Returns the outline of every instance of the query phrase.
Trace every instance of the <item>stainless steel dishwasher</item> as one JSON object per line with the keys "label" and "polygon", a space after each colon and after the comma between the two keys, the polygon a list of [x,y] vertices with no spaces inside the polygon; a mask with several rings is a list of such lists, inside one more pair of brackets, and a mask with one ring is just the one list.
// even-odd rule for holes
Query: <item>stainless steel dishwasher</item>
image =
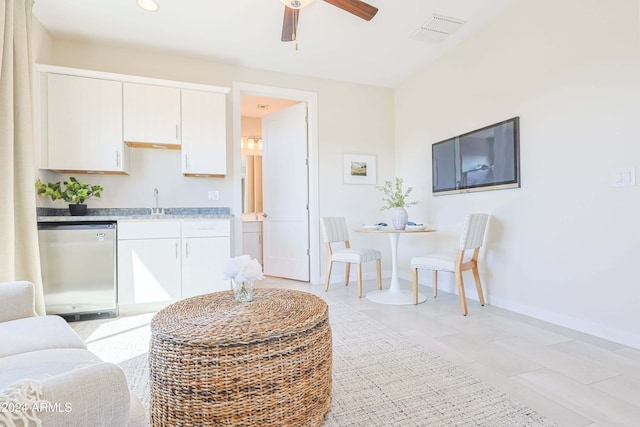
{"label": "stainless steel dishwasher", "polygon": [[95,314],[115,315],[117,306],[116,243],[116,222],[38,222],[41,263],[46,310],[48,314],[72,315]]}

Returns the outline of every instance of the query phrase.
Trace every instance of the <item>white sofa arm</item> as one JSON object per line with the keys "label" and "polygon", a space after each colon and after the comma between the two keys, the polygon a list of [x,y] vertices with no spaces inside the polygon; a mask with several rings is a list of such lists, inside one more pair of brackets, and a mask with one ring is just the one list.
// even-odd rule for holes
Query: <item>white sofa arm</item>
{"label": "white sofa arm", "polygon": [[132,397],[130,393],[125,375],[121,368],[114,364],[103,362],[82,367],[61,375],[54,376],[40,380],[42,388],[41,404],[43,409],[36,414],[42,422],[43,427],[48,426],[83,427],[89,426],[102,427],[125,426],[130,425]]}
{"label": "white sofa arm", "polygon": [[13,282],[6,282],[0,283],[0,322],[36,316],[35,308],[34,285],[27,281],[15,281]]}

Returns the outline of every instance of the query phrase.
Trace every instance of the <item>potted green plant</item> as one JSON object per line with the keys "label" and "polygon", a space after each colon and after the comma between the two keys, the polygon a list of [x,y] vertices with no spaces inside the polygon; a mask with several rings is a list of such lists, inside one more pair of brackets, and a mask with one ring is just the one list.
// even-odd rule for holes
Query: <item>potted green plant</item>
{"label": "potted green plant", "polygon": [[405,208],[406,207],[414,205],[418,203],[417,201],[411,202],[406,201],[414,188],[410,187],[405,191],[403,189],[403,179],[396,176],[395,182],[385,181],[384,184],[376,187],[379,190],[383,192],[383,199],[384,204],[381,210],[391,209],[392,223],[395,230],[405,230],[408,220],[408,214]]}
{"label": "potted green plant", "polygon": [[101,193],[104,189],[102,186],[86,184],[74,177],[70,177],[68,181],[60,182],[52,182],[45,184],[39,178],[36,184],[37,194],[44,197],[50,197],[53,201],[61,199],[69,203],[69,208],[71,215],[78,216],[87,214],[87,205],[83,203],[89,198],[101,198]]}

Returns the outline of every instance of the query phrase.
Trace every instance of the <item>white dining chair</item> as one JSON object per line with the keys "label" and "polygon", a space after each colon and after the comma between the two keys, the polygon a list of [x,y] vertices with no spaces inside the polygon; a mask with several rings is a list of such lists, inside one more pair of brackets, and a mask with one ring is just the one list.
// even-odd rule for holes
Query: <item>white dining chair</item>
{"label": "white dining chair", "polygon": [[352,263],[357,265],[358,296],[362,298],[362,264],[371,261],[376,261],[378,285],[378,289],[382,289],[381,264],[381,252],[375,249],[361,248],[350,248],[349,237],[345,217],[323,217],[321,220],[321,225],[324,241],[326,245],[328,253],[328,267],[326,275],[325,291],[328,291],[332,266],[334,262],[343,262],[346,264],[345,271],[345,285],[349,285],[350,267]]}
{"label": "white dining chair", "polygon": [[489,214],[466,214],[457,252],[454,254],[434,253],[421,257],[416,257],[411,259],[414,304],[417,304],[418,286],[418,269],[432,270],[433,296],[437,298],[437,287],[438,271],[454,272],[462,311],[465,317],[468,313],[462,272],[472,270],[481,306],[485,305],[478,268],[478,255],[483,244],[484,236],[488,221]]}

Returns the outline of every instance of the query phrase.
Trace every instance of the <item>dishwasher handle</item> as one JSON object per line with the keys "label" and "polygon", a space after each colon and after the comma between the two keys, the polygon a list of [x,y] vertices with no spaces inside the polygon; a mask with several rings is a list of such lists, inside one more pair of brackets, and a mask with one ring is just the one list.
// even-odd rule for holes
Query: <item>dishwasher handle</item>
{"label": "dishwasher handle", "polygon": [[116,229],[116,224],[112,222],[76,222],[72,223],[66,222],[38,222],[38,230],[79,230],[83,229],[87,230],[106,229]]}

